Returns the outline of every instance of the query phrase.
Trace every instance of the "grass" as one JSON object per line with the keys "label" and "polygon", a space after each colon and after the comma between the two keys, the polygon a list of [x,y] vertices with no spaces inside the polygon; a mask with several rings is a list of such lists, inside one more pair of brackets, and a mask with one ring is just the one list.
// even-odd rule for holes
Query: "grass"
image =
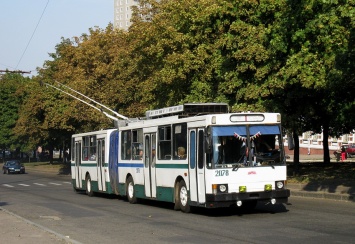
{"label": "grass", "polygon": [[70,174],[70,164],[64,164],[63,162],[53,161],[52,165],[48,162],[30,162],[24,163],[26,170],[26,171],[30,170],[28,171],[39,169],[42,171],[47,172],[56,172],[60,174],[68,174],[68,171]]}
{"label": "grass", "polygon": [[345,185],[355,184],[355,162],[341,162],[326,164],[322,162],[308,162],[306,163],[300,163],[298,173],[295,169],[293,163],[288,163],[288,167],[287,171],[288,177],[288,182],[293,183],[307,183],[318,182],[338,184],[347,184]]}

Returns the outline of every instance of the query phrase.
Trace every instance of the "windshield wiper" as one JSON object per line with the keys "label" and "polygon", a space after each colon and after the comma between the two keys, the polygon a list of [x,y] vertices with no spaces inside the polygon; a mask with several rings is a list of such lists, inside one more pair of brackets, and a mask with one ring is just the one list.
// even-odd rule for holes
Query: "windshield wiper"
{"label": "windshield wiper", "polygon": [[239,169],[241,164],[239,163],[237,163],[237,164],[233,166],[232,171],[238,171],[238,169]]}

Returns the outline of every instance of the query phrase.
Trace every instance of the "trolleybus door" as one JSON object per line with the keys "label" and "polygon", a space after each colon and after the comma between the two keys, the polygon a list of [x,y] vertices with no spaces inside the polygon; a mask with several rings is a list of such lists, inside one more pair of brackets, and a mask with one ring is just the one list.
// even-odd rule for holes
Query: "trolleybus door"
{"label": "trolleybus door", "polygon": [[81,141],[79,141],[75,143],[75,151],[76,149],[75,158],[75,173],[76,187],[78,188],[82,188],[81,171]]}
{"label": "trolleybus door", "polygon": [[205,166],[204,159],[205,161],[204,154],[204,142],[205,138],[204,133],[204,129],[199,127],[198,131],[197,140],[197,174],[198,194],[198,199],[199,203],[205,203],[206,199],[205,198],[205,191],[206,193],[205,186]]}
{"label": "trolleybus door", "polygon": [[205,187],[204,154],[204,149],[203,145],[204,141],[204,129],[190,129],[189,132],[190,152],[189,159],[190,191],[190,195],[191,201],[196,201],[200,203],[205,203]]}
{"label": "trolleybus door", "polygon": [[101,139],[98,141],[97,155],[98,153],[97,162],[97,169],[98,189],[101,191],[106,191],[106,187],[105,180],[106,182],[105,161],[105,141]]}
{"label": "trolleybus door", "polygon": [[156,169],[155,165],[156,163],[156,133],[148,133],[150,134],[145,134],[144,159],[144,177],[145,193],[146,197],[150,197],[155,198],[156,196]]}
{"label": "trolleybus door", "polygon": [[198,201],[198,196],[197,191],[198,193],[197,178],[197,152],[196,153],[197,145],[196,147],[197,142],[196,141],[197,137],[196,133],[196,129],[190,129],[189,132],[189,172],[190,192],[190,197],[191,201],[199,202]]}

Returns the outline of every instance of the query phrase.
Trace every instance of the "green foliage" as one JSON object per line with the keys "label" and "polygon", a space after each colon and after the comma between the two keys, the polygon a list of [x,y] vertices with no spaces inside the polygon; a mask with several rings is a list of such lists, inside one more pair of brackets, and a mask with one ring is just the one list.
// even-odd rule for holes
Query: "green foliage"
{"label": "green foliage", "polygon": [[[58,81],[104,104],[129,117],[143,116],[146,110],[190,102],[227,102],[234,111],[273,111],[282,113],[284,125],[288,130],[298,133],[308,130],[318,131],[322,129],[333,135],[350,131],[354,124],[354,116],[348,116],[354,113],[355,103],[353,97],[354,89],[354,1],[292,0],[239,1],[221,0],[166,0],[160,1],[144,0],[134,14],[133,23],[128,32],[115,30],[111,24],[104,29],[96,28],[89,29],[89,33],[70,39],[63,39],[56,47],[56,52],[49,55],[53,60],[45,62],[45,68],[39,70],[39,74],[19,90],[13,87],[2,94],[0,100],[10,96],[13,89],[27,96],[9,107],[0,136],[0,144],[6,146],[12,139],[4,139],[5,133],[24,142],[21,146],[29,148],[46,142],[57,144],[74,133],[111,127],[113,123],[101,113],[54,89],[39,86],[40,81],[53,84]],[[19,113],[13,111],[20,105]]]}
{"label": "green foliage", "polygon": [[0,149],[11,149],[13,150],[20,146],[22,142],[17,140],[17,136],[13,130],[20,115],[18,115],[20,106],[25,98],[26,92],[25,86],[29,79],[25,78],[18,74],[4,74],[0,79],[0,114],[1,112],[0,121]]}

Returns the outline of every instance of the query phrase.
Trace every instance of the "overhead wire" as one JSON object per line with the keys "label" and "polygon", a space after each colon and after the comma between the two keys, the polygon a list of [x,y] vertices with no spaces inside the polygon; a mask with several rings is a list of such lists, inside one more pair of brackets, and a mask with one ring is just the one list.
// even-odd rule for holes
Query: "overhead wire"
{"label": "overhead wire", "polygon": [[26,52],[36,31],[39,25],[44,14],[49,3],[49,0],[48,0],[44,9],[43,10],[38,22],[37,23],[37,24],[27,44],[25,49],[22,54],[19,61],[18,62],[15,68],[16,70],[17,68],[22,60],[22,59]]}

